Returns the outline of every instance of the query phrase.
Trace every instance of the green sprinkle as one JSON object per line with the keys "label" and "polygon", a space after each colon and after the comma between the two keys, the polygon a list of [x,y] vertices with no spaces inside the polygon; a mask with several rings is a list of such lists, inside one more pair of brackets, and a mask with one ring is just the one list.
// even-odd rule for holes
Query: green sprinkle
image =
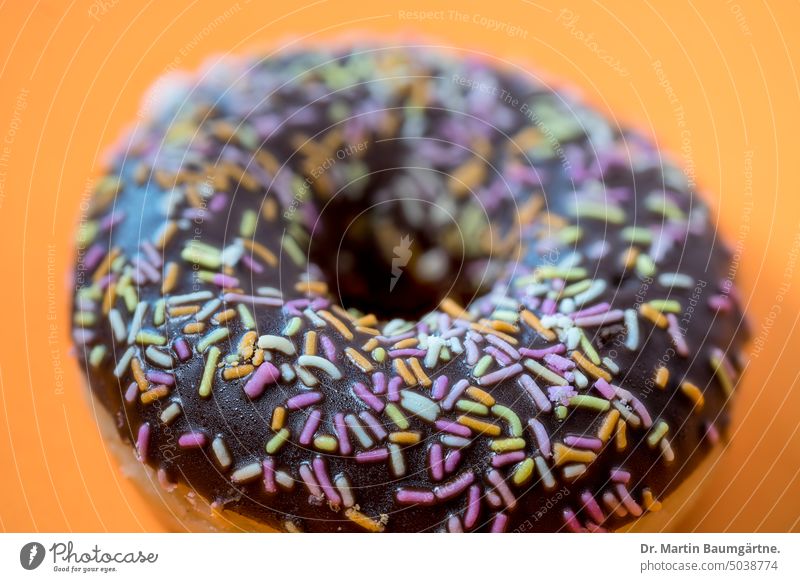
{"label": "green sprinkle", "polygon": [[527,368],[536,375],[543,379],[556,385],[567,385],[568,383],[565,378],[558,375],[543,366],[536,361],[531,359],[526,359],[524,362],[525,367]]}
{"label": "green sprinkle", "polygon": [[646,208],[655,213],[661,214],[669,219],[680,220],[685,219],[685,214],[674,202],[663,195],[654,194],[648,197],[645,202]]}
{"label": "green sprinkle", "polygon": [[626,219],[626,213],[622,208],[605,204],[600,202],[594,202],[583,200],[573,206],[572,212],[575,217],[579,219],[596,219],[618,224],[624,223]]}
{"label": "green sprinkle", "polygon": [[645,254],[638,254],[636,261],[636,270],[639,275],[643,277],[651,277],[655,274],[656,270],[656,266],[653,260],[649,255]]}
{"label": "green sprinkle", "polygon": [[384,361],[386,356],[386,352],[383,347],[379,347],[374,349],[371,353],[372,357],[375,361],[380,363]]}
{"label": "green sprinkle", "polygon": [[524,438],[506,438],[504,439],[498,439],[492,440],[490,447],[494,452],[503,453],[501,452],[513,451],[523,449],[526,445]]}
{"label": "green sprinkle", "polygon": [[647,442],[650,447],[653,448],[665,437],[669,430],[669,427],[666,422],[662,420],[655,425],[650,433],[647,438]]}
{"label": "green sprinkle", "polygon": [[239,303],[237,307],[244,329],[251,330],[256,329],[256,322],[248,308],[242,303]]}
{"label": "green sprinkle", "polygon": [[480,378],[487,371],[493,360],[492,356],[488,355],[485,355],[478,361],[473,370],[473,376],[476,378]]}
{"label": "green sprinkle", "polygon": [[518,437],[522,436],[523,432],[522,424],[518,416],[509,408],[500,404],[496,404],[491,408],[491,412],[508,423],[510,434],[514,437]]}
{"label": "green sprinkle", "polygon": [[319,450],[327,452],[335,452],[338,447],[338,442],[336,438],[330,435],[322,435],[314,438],[314,446]]}
{"label": "green sprinkle", "polygon": [[221,352],[215,345],[209,350],[203,373],[199,388],[199,395],[204,398],[209,396],[211,392],[215,371]]}
{"label": "green sprinkle", "polygon": [[123,290],[122,295],[126,306],[129,312],[133,312],[138,304],[138,297],[134,288],[130,286],[126,286]]}
{"label": "green sprinkle", "polygon": [[300,331],[302,324],[302,320],[296,316],[291,319],[283,330],[282,334],[289,337],[293,336]]}
{"label": "green sprinkle", "polygon": [[266,444],[266,450],[267,454],[274,454],[288,441],[290,434],[288,429],[284,428],[276,433]]}
{"label": "green sprinkle", "polygon": [[505,310],[497,310],[491,315],[491,319],[495,319],[511,323],[517,323],[519,320],[519,312],[515,311]]}
{"label": "green sprinkle", "polygon": [[74,317],[74,321],[75,325],[82,327],[91,326],[96,322],[96,317],[94,313],[89,311],[80,311],[75,313]]}
{"label": "green sprinkle", "polygon": [[652,242],[652,233],[649,229],[642,227],[625,227],[621,232],[621,238],[627,242],[642,244],[648,244]]}
{"label": "green sprinkle", "polygon": [[242,217],[240,225],[240,236],[244,238],[252,238],[255,234],[258,218],[256,211],[249,209],[244,211]]}
{"label": "green sprinkle", "polygon": [[161,346],[165,345],[167,341],[165,337],[155,333],[151,332],[142,331],[137,334],[135,338],[135,342],[145,345],[156,345]]}
{"label": "green sprinkle", "polygon": [[584,279],[587,275],[587,270],[582,267],[563,268],[554,266],[543,266],[537,268],[534,273],[538,280],[544,280],[558,278],[566,281],[573,280]]}
{"label": "green sprinkle", "polygon": [[535,464],[532,458],[526,458],[525,460],[518,464],[512,475],[512,482],[518,486],[524,485],[532,476]]}
{"label": "green sprinkle", "polygon": [[198,353],[202,353],[211,345],[228,337],[230,332],[228,328],[220,328],[211,332],[205,336],[198,342],[196,346]]}
{"label": "green sprinkle", "polygon": [[580,342],[583,349],[589,357],[593,364],[597,365],[601,365],[601,360],[598,354],[586,336],[585,333],[581,330]]}
{"label": "green sprinkle", "polygon": [[587,290],[591,287],[592,283],[592,279],[584,279],[584,280],[577,282],[565,287],[560,294],[563,297],[571,297]]}
{"label": "green sprinkle", "polygon": [[220,250],[210,245],[192,239],[188,241],[181,253],[181,257],[188,262],[201,265],[210,269],[218,269],[222,263],[222,259]]}
{"label": "green sprinkle", "polygon": [[399,429],[404,430],[408,429],[410,425],[407,419],[400,410],[394,403],[388,403],[384,409],[386,414]]}
{"label": "green sprinkle", "polygon": [[558,239],[565,245],[572,244],[578,241],[582,238],[583,233],[582,228],[576,225],[571,225],[573,226],[568,226],[562,229],[561,230],[558,235]]}
{"label": "green sprinkle", "polygon": [[561,405],[559,405],[555,407],[555,412],[554,410],[555,415],[558,420],[565,420],[568,414],[568,410],[565,406]]}
{"label": "green sprinkle", "polygon": [[101,364],[104,357],[106,353],[106,347],[102,345],[97,345],[91,350],[89,358],[89,362],[92,367],[97,367]]}
{"label": "green sprinkle", "polygon": [[610,404],[608,400],[588,395],[575,395],[570,398],[569,402],[570,406],[593,409],[601,412],[609,410]]}
{"label": "green sprinkle", "polygon": [[155,306],[153,318],[154,325],[158,326],[162,325],[165,321],[166,307],[166,301],[162,298],[157,301]]}
{"label": "green sprinkle", "polygon": [[306,256],[292,237],[288,236],[284,236],[282,239],[282,247],[297,266],[304,266],[306,263]]}
{"label": "green sprinkle", "polygon": [[676,300],[651,300],[649,303],[650,306],[659,311],[664,312],[680,314],[682,310],[680,302]]}
{"label": "green sprinkle", "polygon": [[489,414],[489,408],[482,404],[466,399],[462,399],[456,402],[456,406],[457,410],[478,415],[484,415],[484,416]]}

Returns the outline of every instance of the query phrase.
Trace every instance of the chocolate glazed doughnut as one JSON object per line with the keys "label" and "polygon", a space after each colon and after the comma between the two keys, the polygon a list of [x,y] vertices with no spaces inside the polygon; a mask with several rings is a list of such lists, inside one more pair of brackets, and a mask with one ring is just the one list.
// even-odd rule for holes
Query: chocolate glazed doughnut
{"label": "chocolate glazed doughnut", "polygon": [[112,415],[126,451],[161,488],[162,504],[205,503],[211,514],[189,528],[325,531],[612,531],[655,511],[716,447],[729,423],[729,403],[743,365],[741,349],[748,336],[729,274],[731,257],[714,232],[706,205],[694,195],[685,175],[636,132],[619,128],[571,97],[554,92],[527,75],[425,47],[359,47],[329,53],[314,48],[262,59],[226,60],[189,82],[160,84],[160,106],[118,148],[79,231],[73,334],[93,397]]}

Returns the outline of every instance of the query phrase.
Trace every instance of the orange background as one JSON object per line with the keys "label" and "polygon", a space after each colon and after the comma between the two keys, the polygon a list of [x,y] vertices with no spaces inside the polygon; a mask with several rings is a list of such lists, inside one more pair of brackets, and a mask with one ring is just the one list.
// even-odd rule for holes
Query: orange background
{"label": "orange background", "polygon": [[[307,4],[249,0],[210,2],[93,0],[31,2],[8,0],[0,4],[0,224],[3,272],[0,365],[0,531],[159,531],[159,525],[109,457],[79,386],[78,370],[70,355],[67,278],[72,258],[71,238],[88,179],[101,171],[103,152],[135,116],[145,89],[166,69],[196,67],[210,55],[274,43],[318,42],[362,32],[389,34],[416,32],[435,42],[477,50],[525,64],[530,62],[569,84],[580,87],[591,102],[644,130],[696,169],[698,181],[717,210],[722,231],[741,251],[739,282],[758,340],[735,412],[738,420],[725,465],[715,472],[688,527],[706,531],[800,531],[800,448],[797,444],[799,399],[797,362],[800,265],[795,264],[800,243],[800,165],[797,160],[800,131],[800,88],[795,67],[800,59],[799,4],[717,0],[705,2],[571,2],[572,21],[558,3],[536,0],[389,3],[323,0]],[[412,20],[398,11],[458,9],[467,19]],[[521,28],[516,36],[473,21],[476,14]],[[659,70],[666,76],[674,96],[659,81]],[[618,62],[615,68],[603,62],[602,57]]]}

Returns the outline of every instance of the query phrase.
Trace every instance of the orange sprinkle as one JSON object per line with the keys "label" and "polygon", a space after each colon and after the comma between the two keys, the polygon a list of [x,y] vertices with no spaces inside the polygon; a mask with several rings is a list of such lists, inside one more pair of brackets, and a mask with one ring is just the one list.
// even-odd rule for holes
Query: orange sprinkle
{"label": "orange sprinkle", "polygon": [[240,341],[238,349],[239,354],[245,359],[249,359],[253,356],[255,342],[258,336],[258,334],[254,331],[248,331],[244,335]]}
{"label": "orange sprinkle", "polygon": [[119,256],[120,252],[119,248],[114,247],[104,258],[93,275],[93,282],[97,282],[107,274],[116,258]]}
{"label": "orange sprinkle", "polygon": [[264,262],[273,267],[277,266],[278,262],[277,258],[274,253],[273,253],[260,243],[247,239],[241,239],[243,246],[264,261]]}
{"label": "orange sprinkle", "polygon": [[470,386],[466,391],[467,395],[471,398],[488,407],[492,407],[497,401],[487,392],[479,388],[474,386]]}
{"label": "orange sprinkle", "polygon": [[589,374],[596,378],[601,378],[609,382],[612,380],[611,375],[607,372],[596,366],[581,353],[576,350],[571,353],[572,359],[577,363],[579,367]]}
{"label": "orange sprinkle", "polygon": [[594,461],[597,455],[593,451],[581,449],[572,448],[560,443],[555,443],[553,449],[555,465],[560,466],[566,463],[572,462],[583,463],[590,463]]}
{"label": "orange sprinkle", "polygon": [[331,308],[338,316],[343,318],[347,321],[353,323],[356,319],[347,311],[338,305],[332,305]]}
{"label": "orange sprinkle", "polygon": [[616,447],[619,452],[624,451],[627,447],[627,441],[626,426],[625,420],[619,419],[617,423],[616,438]]}
{"label": "orange sprinkle", "polygon": [[464,319],[468,321],[474,321],[474,316],[467,311],[456,302],[450,298],[445,298],[439,305],[440,309],[455,319]]}
{"label": "orange sprinkle", "polygon": [[162,384],[144,392],[140,396],[140,400],[142,404],[148,404],[159,399],[164,397],[168,395],[170,390],[168,386]]}
{"label": "orange sprinkle", "polygon": [[462,415],[457,420],[457,422],[480,433],[486,434],[490,436],[496,437],[501,435],[501,427],[497,425],[472,417],[466,415]]}
{"label": "orange sprinkle", "polygon": [[394,361],[395,368],[398,374],[401,376],[408,386],[412,386],[416,385],[417,381],[414,375],[410,371],[403,360],[400,358],[396,358]]}
{"label": "orange sprinkle", "polygon": [[248,375],[255,369],[253,365],[246,364],[236,366],[223,369],[222,375],[225,380],[229,380],[241,378]]}
{"label": "orange sprinkle", "polygon": [[620,415],[619,411],[613,408],[606,416],[597,433],[598,437],[601,441],[606,442],[608,441],[617,425]]}
{"label": "orange sprinkle", "polygon": [[165,226],[158,239],[154,242],[154,246],[159,250],[163,250],[177,231],[178,229],[177,224],[173,221],[169,221]]}
{"label": "orange sprinkle", "polygon": [[694,384],[688,381],[684,381],[681,385],[681,391],[693,401],[697,410],[699,410],[703,408],[705,401],[702,390]]}
{"label": "orange sprinkle", "polygon": [[138,358],[133,358],[131,362],[131,367],[134,379],[139,387],[140,391],[145,392],[148,388],[148,382],[142,369],[141,364]]}
{"label": "orange sprinkle", "polygon": [[316,355],[317,351],[317,334],[314,330],[307,332],[305,337],[304,348],[303,352],[307,355]]}
{"label": "orange sprinkle", "polygon": [[362,326],[356,326],[356,331],[369,335],[371,335],[376,336],[380,334],[380,331],[374,328]]}
{"label": "orange sprinkle", "polygon": [[116,298],[115,290],[116,286],[115,282],[111,282],[108,286],[105,293],[103,297],[102,308],[102,313],[107,316],[113,306]]}
{"label": "orange sprinkle", "polygon": [[363,350],[366,351],[370,352],[379,346],[379,344],[378,340],[374,338],[370,338],[362,347]]}
{"label": "orange sprinkle", "polygon": [[641,314],[657,326],[663,329],[668,328],[668,320],[663,314],[648,304],[643,304],[638,308]]}
{"label": "orange sprinkle", "polygon": [[191,334],[200,333],[204,330],[205,326],[204,322],[194,322],[185,325],[183,329],[183,333],[187,334]]}
{"label": "orange sprinkle", "polygon": [[265,219],[271,222],[275,220],[277,216],[277,204],[274,198],[268,198],[265,202],[262,208],[262,213]]}
{"label": "orange sprinkle", "polygon": [[212,319],[214,322],[219,324],[226,322],[232,318],[236,316],[236,311],[233,309],[228,309],[224,311],[216,314],[215,314]]}
{"label": "orange sprinkle", "polygon": [[253,365],[257,366],[261,364],[264,360],[264,350],[259,348],[260,349],[256,349],[253,357],[252,360]]}
{"label": "orange sprinkle", "polygon": [[286,414],[286,410],[284,407],[278,406],[273,411],[271,422],[271,429],[276,432],[282,429],[284,425]]}
{"label": "orange sprinkle", "polygon": [[414,337],[399,341],[392,346],[392,349],[403,349],[416,347],[418,344],[418,339]]}
{"label": "orange sprinkle", "polygon": [[193,315],[199,311],[200,307],[196,305],[185,305],[181,306],[169,307],[169,315],[172,317],[179,317],[189,315]]}
{"label": "orange sprinkle", "polygon": [[378,324],[378,320],[374,314],[369,314],[364,316],[357,319],[353,322],[355,325],[362,326],[374,327]]}
{"label": "orange sprinkle", "polygon": [[645,488],[642,492],[642,503],[647,511],[653,512],[657,512],[661,510],[662,506],[661,502],[655,499],[652,492],[649,488]]}
{"label": "orange sprinkle", "polygon": [[655,380],[655,384],[661,389],[665,389],[669,378],[669,370],[664,366],[660,366],[656,372]]}
{"label": "orange sprinkle", "polygon": [[432,382],[424,370],[419,362],[416,357],[411,357],[408,361],[412,371],[421,385],[427,388],[431,386]]}
{"label": "orange sprinkle", "polygon": [[403,432],[398,432],[390,433],[388,437],[389,441],[393,443],[399,444],[410,445],[416,444],[421,440],[421,436],[418,432],[407,431]]}
{"label": "orange sprinkle", "polygon": [[546,328],[542,325],[538,317],[529,310],[523,310],[520,315],[522,319],[525,323],[536,331],[544,338],[550,341],[554,341],[557,336],[553,331]]}
{"label": "orange sprinkle", "polygon": [[346,356],[347,355],[351,362],[355,365],[365,373],[370,373],[373,369],[372,364],[360,353],[353,347],[349,347],[345,349]]}
{"label": "orange sprinkle", "polygon": [[386,527],[378,521],[372,519],[354,508],[350,507],[345,512],[346,517],[367,531],[375,533],[382,532]]}
{"label": "orange sprinkle", "polygon": [[516,338],[505,333],[497,330],[489,326],[483,324],[477,323],[470,324],[470,328],[476,331],[489,334],[494,335],[504,340],[512,345],[516,345],[519,342]]}
{"label": "orange sprinkle", "polygon": [[343,322],[326,310],[321,310],[317,313],[320,317],[332,325],[346,340],[351,341],[354,337],[352,333]]}
{"label": "orange sprinkle", "polygon": [[625,268],[631,268],[635,265],[637,258],[640,253],[639,249],[635,247],[631,247],[626,250],[622,256],[622,263]]}
{"label": "orange sprinkle", "polygon": [[176,263],[171,261],[166,265],[164,278],[162,282],[162,289],[161,287],[162,294],[170,294],[174,289],[178,279],[179,267]]}
{"label": "orange sprinkle", "polygon": [[304,282],[300,281],[295,284],[295,290],[301,293],[319,295],[325,295],[328,291],[328,287],[326,283],[321,281],[310,281]]}
{"label": "orange sprinkle", "polygon": [[481,323],[483,323],[498,331],[508,333],[519,333],[519,327],[508,322],[500,320],[481,320]]}

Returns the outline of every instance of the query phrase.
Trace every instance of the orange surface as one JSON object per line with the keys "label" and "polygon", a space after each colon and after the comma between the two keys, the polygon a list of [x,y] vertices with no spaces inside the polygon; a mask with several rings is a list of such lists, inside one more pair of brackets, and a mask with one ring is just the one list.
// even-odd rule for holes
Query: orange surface
{"label": "orange surface", "polygon": [[[520,0],[457,3],[332,1],[297,3],[234,1],[211,2],[96,0],[22,2],[9,0],[0,3],[0,219],[4,281],[0,331],[0,531],[159,531],[156,521],[109,458],[79,387],[78,368],[70,358],[67,276],[72,258],[71,237],[89,178],[102,168],[102,153],[136,115],[143,92],[164,70],[197,66],[210,55],[266,44],[323,41],[365,31],[383,35],[418,32],[445,45],[464,47],[538,67],[582,89],[590,101],[645,130],[686,163],[717,208],[721,230],[741,252],[739,282],[755,331],[751,365],[736,408],[737,422],[726,465],[717,470],[703,495],[705,502],[687,526],[701,530],[768,531],[800,530],[800,454],[797,413],[800,409],[797,363],[800,274],[800,169],[797,158],[800,129],[800,88],[795,67],[800,59],[800,6],[795,2],[753,2],[722,0],[711,2],[572,2],[571,14],[561,11],[562,3]],[[421,20],[413,10],[445,10]],[[502,23],[493,27],[481,17]]]}

